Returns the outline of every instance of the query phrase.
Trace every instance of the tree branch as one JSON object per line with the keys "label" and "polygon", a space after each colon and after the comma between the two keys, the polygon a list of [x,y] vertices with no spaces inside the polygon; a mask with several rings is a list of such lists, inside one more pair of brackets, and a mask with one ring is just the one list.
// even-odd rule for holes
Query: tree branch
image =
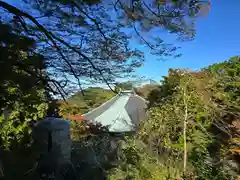
{"label": "tree branch", "polygon": [[[100,69],[96,67],[90,59],[85,55],[70,45],[60,38],[55,36],[54,34],[48,31],[33,17],[27,13],[24,12],[13,6],[8,4],[8,3],[1,1],[0,2],[0,7],[1,7],[9,11],[9,12],[18,16],[22,16],[27,18],[33,22],[39,29],[40,31],[44,33],[49,40],[53,43],[53,45],[56,49],[59,52],[60,56],[64,57],[63,59],[64,59],[71,69],[75,76],[75,73],[70,63],[68,62],[62,53],[59,47],[55,41],[56,40],[61,43],[65,46],[72,50],[72,51],[77,53],[80,56],[86,59],[90,64],[94,70],[98,71],[101,76],[102,76],[103,80],[112,91],[116,93],[111,87],[110,85],[103,75],[103,74]],[[78,84],[80,81],[77,76]],[[81,85],[80,86],[81,88]]]}
{"label": "tree branch", "polygon": [[146,41],[137,30],[135,25],[133,26],[136,33],[145,43],[146,45],[147,43],[147,45],[150,49],[155,50],[155,48],[153,48],[151,44]]}
{"label": "tree branch", "polygon": [[117,10],[117,5],[119,2],[119,0],[117,0],[113,5],[116,12]]}
{"label": "tree branch", "polygon": [[183,89],[183,93],[184,107],[185,111],[184,120],[183,135],[184,141],[184,156],[183,169],[184,173],[186,173],[187,159],[187,138],[186,133],[187,129],[188,113],[188,107],[187,92],[186,93],[187,89],[187,85],[188,81],[185,85],[185,87]]}
{"label": "tree branch", "polygon": [[100,27],[100,25],[97,21],[97,20],[88,15],[85,11],[83,11],[81,7],[73,0],[70,2],[74,3],[72,4],[75,5],[78,10],[82,13],[93,22],[96,26],[98,30],[107,42],[108,39],[107,38]]}

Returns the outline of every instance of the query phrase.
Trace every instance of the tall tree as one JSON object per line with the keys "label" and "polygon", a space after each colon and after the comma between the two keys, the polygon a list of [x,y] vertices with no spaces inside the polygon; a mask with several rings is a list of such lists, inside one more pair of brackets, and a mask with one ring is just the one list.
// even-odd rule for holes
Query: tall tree
{"label": "tall tree", "polygon": [[165,29],[171,33],[177,34],[180,38],[187,39],[193,39],[195,35],[194,24],[203,4],[209,2],[193,0],[164,1],[154,0],[149,1],[143,0],[135,0],[130,1],[124,0],[83,0],[79,1],[73,0],[52,0],[48,1],[36,0],[24,0],[20,2],[24,5],[25,9],[20,9],[0,0],[0,6],[3,11],[4,20],[15,23],[19,29],[21,29],[23,34],[27,34],[33,38],[38,42],[38,51],[43,52],[48,62],[48,68],[51,73],[51,76],[58,80],[60,88],[68,87],[76,82],[81,88],[81,84],[89,79],[100,82],[106,82],[109,86],[116,78],[123,77],[134,71],[135,68],[141,66],[144,60],[144,55],[142,51],[137,48],[132,48],[128,45],[134,37],[149,48],[152,54],[164,56],[178,56],[177,48],[164,42],[160,36],[153,36],[153,30]]}
{"label": "tall tree", "polygon": [[1,131],[0,144],[8,146],[13,141],[20,140],[28,131],[28,122],[33,119],[38,120],[36,119],[41,118],[46,114],[47,108],[47,103],[48,98],[47,93],[51,87],[46,87],[47,75],[45,71],[44,58],[39,54],[34,52],[35,41],[28,37],[20,35],[20,32],[16,31],[10,26],[1,22],[0,25],[1,30],[0,35],[0,70],[1,74],[0,81],[0,123]]}

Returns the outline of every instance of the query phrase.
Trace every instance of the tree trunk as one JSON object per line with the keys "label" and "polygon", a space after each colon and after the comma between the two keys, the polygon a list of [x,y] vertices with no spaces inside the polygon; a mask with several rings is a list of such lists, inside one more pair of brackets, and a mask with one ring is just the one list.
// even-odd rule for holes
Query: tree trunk
{"label": "tree trunk", "polygon": [[187,126],[188,112],[187,97],[186,91],[187,87],[187,84],[184,89],[183,95],[184,103],[185,110],[184,121],[183,133],[184,143],[184,160],[183,169],[184,173],[186,172],[187,160],[187,143],[186,136]]}

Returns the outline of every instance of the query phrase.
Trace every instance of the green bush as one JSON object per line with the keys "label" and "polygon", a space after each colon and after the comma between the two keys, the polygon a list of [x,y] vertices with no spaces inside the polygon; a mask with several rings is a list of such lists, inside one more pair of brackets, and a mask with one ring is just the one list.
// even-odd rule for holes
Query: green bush
{"label": "green bush", "polygon": [[[158,179],[165,180],[163,179],[210,180],[218,179],[220,180],[235,179],[238,173],[238,171],[229,165],[233,162],[240,167],[240,162],[230,152],[230,143],[235,136],[236,139],[238,129],[233,126],[233,122],[239,120],[240,105],[240,88],[239,84],[240,74],[240,57],[233,57],[228,61],[218,64],[212,65],[198,72],[193,72],[186,70],[175,70],[171,69],[168,76],[164,78],[162,85],[152,91],[149,95],[150,106],[148,112],[148,120],[142,123],[139,132],[122,147],[122,154],[119,166],[110,172],[110,179]],[[186,171],[183,167],[184,157],[184,152],[187,152],[187,164]],[[184,126],[186,131],[186,141],[184,138]],[[187,148],[184,150],[184,142]],[[186,127],[183,125],[186,121]]]}

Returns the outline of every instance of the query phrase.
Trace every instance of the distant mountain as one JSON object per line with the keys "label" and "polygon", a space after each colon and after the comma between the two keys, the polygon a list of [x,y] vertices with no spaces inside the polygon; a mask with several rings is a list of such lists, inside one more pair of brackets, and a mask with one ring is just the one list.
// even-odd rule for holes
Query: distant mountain
{"label": "distant mountain", "polygon": [[89,107],[94,108],[100,105],[106,101],[111,98],[116,94],[110,90],[101,88],[99,87],[91,87],[84,90],[84,96],[82,92],[78,92],[71,96],[68,100],[73,103],[77,105],[78,105],[82,106],[84,104],[88,106]]}

